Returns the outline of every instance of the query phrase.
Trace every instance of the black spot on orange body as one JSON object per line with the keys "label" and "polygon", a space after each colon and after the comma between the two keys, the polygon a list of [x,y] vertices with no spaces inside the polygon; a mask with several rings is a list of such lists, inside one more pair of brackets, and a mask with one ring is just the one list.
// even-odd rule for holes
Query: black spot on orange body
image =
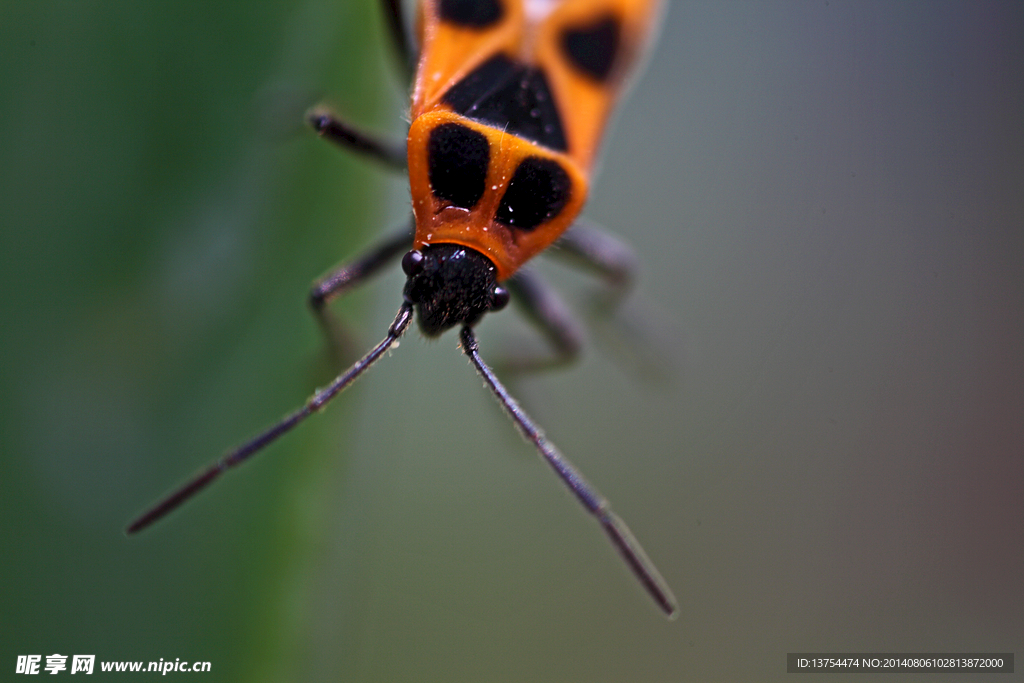
{"label": "black spot on orange body", "polygon": [[518,166],[499,205],[495,218],[497,222],[521,230],[529,231],[541,224],[557,216],[568,200],[571,192],[571,182],[565,170],[554,160],[537,157],[527,157]]}
{"label": "black spot on orange body", "polygon": [[439,15],[442,21],[450,22],[459,26],[474,29],[485,29],[500,21],[504,13],[504,9],[501,0],[439,0]]}
{"label": "black spot on orange body", "polygon": [[484,62],[456,84],[442,98],[455,112],[558,151],[566,151],[567,145],[559,109],[553,98],[546,76],[541,69],[524,65],[502,54],[497,54]]}
{"label": "black spot on orange body", "polygon": [[566,28],[561,35],[561,47],[568,61],[580,71],[598,81],[605,81],[610,76],[615,63],[619,48],[621,31],[618,19],[613,16],[606,16],[590,24]]}
{"label": "black spot on orange body", "polygon": [[457,123],[446,123],[438,126],[431,131],[428,146],[429,179],[433,193],[437,198],[462,208],[471,209],[477,204],[484,192],[485,182],[490,160],[489,143],[484,135]]}
{"label": "black spot on orange body", "polygon": [[601,136],[628,72],[655,25],[662,0],[421,0],[418,33],[422,45],[411,101],[407,157],[413,213],[416,223],[413,249],[422,250],[446,243],[473,250],[496,266],[498,283],[510,278],[526,262],[549,247],[578,218],[588,193],[590,176],[601,147]]}

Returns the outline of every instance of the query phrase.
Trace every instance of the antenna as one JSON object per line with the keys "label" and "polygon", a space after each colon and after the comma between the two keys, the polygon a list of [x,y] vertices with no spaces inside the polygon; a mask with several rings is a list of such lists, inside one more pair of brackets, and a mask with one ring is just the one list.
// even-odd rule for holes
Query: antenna
{"label": "antenna", "polygon": [[[609,503],[558,450],[543,434],[480,356],[476,337],[468,325],[461,330],[462,349],[523,436],[530,442],[591,515],[595,517],[632,572],[670,620],[677,616],[678,608],[674,595],[626,524],[612,511]],[[363,357],[331,382],[326,388],[317,391],[300,407],[263,432],[219,459],[135,519],[126,529],[126,534],[134,534],[148,527],[185,503],[228,470],[245,462],[322,408],[376,362],[407,330],[413,318],[413,304],[405,301],[399,310],[384,339]]]}
{"label": "antenna", "polygon": [[471,328],[467,325],[461,330],[462,349],[521,433],[534,447],[581,503],[598,521],[633,573],[669,619],[675,619],[678,614],[676,599],[669,587],[623,520],[612,511],[609,503],[558,450],[546,437],[501,383],[479,354],[477,341]]}
{"label": "antenna", "polygon": [[126,534],[134,534],[144,529],[165,516],[205,488],[227,470],[241,464],[291,430],[311,415],[321,410],[328,402],[351,384],[374,363],[404,334],[412,319],[413,305],[405,301],[401,307],[385,338],[374,348],[325,388],[314,393],[303,406],[288,415],[259,435],[219,459],[189,481],[164,498],[128,525]]}

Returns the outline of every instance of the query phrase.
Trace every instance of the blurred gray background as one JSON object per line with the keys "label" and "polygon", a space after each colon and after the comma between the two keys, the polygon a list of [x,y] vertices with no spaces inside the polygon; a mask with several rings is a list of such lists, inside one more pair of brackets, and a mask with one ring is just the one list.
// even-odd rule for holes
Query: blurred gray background
{"label": "blurred gray background", "polygon": [[[0,520],[5,548],[0,579],[0,670],[13,671],[17,654],[95,654],[98,660],[207,660],[214,668],[203,680],[572,681],[782,680],[792,651],[1019,651],[1024,638],[1024,104],[1024,5],[1018,2],[673,2],[658,45],[612,128],[586,214],[635,245],[643,266],[641,284],[626,313],[646,341],[623,348],[605,328],[576,367],[517,383],[516,391],[551,437],[627,519],[680,598],[679,621],[664,621],[596,528],[500,414],[449,336],[428,345],[414,332],[335,406],[149,532],[127,540],[120,530],[133,515],[208,461],[298,404],[333,372],[304,298],[311,280],[405,217],[408,199],[402,180],[321,141],[301,126],[303,108],[322,99],[367,128],[400,137],[403,102],[374,0],[245,3],[51,2],[0,5],[0,345]],[[363,345],[380,339],[401,299],[399,269],[336,307]],[[479,326],[485,357],[530,334],[514,312]],[[537,265],[575,301],[586,301],[589,281],[545,260]]]}

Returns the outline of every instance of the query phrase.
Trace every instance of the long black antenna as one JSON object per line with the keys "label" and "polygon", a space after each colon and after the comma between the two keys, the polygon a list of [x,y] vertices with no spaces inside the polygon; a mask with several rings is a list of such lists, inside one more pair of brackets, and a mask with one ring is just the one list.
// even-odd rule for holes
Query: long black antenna
{"label": "long black antenna", "polygon": [[464,326],[461,333],[462,348],[476,369],[525,438],[533,444],[540,454],[588,511],[596,518],[633,573],[669,619],[674,619],[678,613],[677,603],[671,590],[625,523],[612,511],[609,503],[558,450],[546,437],[505,388],[479,354],[477,341],[471,327]]}
{"label": "long black antenna", "polygon": [[310,416],[323,408],[325,404],[346,388],[375,362],[404,334],[412,319],[413,306],[409,303],[403,303],[384,340],[326,387],[316,392],[299,408],[259,435],[227,454],[156,504],[132,522],[126,529],[126,534],[133,534],[151,525],[181,505],[206,487],[227,470],[240,464],[269,445]]}

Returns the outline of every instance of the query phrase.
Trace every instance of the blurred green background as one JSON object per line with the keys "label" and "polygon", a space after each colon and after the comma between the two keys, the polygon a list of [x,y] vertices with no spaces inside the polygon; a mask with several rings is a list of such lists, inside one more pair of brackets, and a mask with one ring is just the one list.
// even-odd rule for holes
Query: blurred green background
{"label": "blurred green background", "polygon": [[[658,45],[612,129],[587,213],[634,244],[645,267],[629,316],[644,327],[665,381],[647,382],[602,334],[578,366],[518,384],[516,390],[555,442],[616,505],[678,594],[682,615],[667,624],[632,580],[597,529],[497,411],[449,336],[425,345],[416,332],[328,411],[147,533],[127,540],[121,530],[128,519],[201,466],[296,405],[332,374],[321,336],[304,303],[310,281],[407,214],[403,181],[325,143],[301,125],[304,107],[322,100],[371,130],[400,137],[404,104],[374,0],[241,3],[6,2],[0,5],[0,383],[1,670],[11,679],[18,654],[95,654],[98,660],[210,660],[205,680],[498,681],[783,680],[787,651],[1012,651],[1024,641],[1024,178],[1024,5],[1018,2],[673,2]],[[366,346],[380,338],[401,300],[398,268],[336,308]],[[479,328],[485,357],[530,332],[512,313],[488,318]],[[587,280],[542,262],[572,302],[585,299]]]}

